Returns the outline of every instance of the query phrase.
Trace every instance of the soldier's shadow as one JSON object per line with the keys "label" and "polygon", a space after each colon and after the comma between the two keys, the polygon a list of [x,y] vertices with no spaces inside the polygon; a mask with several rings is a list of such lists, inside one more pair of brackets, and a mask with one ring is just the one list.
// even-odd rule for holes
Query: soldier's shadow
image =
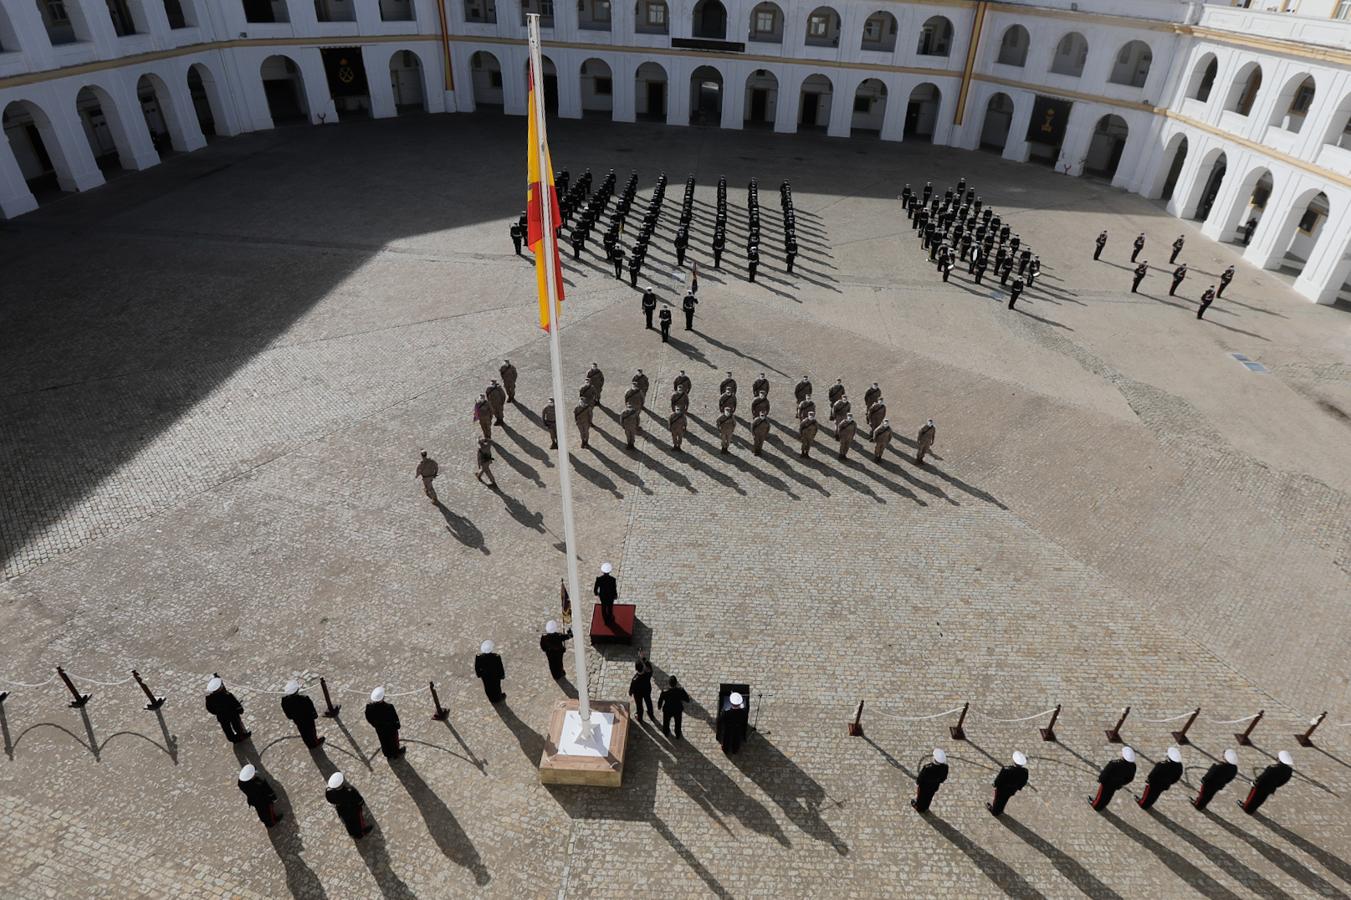
{"label": "soldier's shadow", "polygon": [[802,769],[757,731],[751,731],[741,751],[731,757],[733,764],[775,803],[800,830],[814,839],[831,845],[838,855],[847,856],[851,850],[842,838],[836,834],[820,813],[828,798],[823,788]]}
{"label": "soldier's shadow", "polygon": [[471,520],[454,512],[439,500],[434,504],[445,520],[447,531],[455,537],[461,544],[472,549],[476,549],[486,556],[491,552],[486,546],[482,532],[474,524]]}
{"label": "soldier's shadow", "polygon": [[1105,809],[1099,814],[1108,822],[1145,849],[1149,851],[1177,876],[1197,891],[1209,897],[1232,898],[1236,900],[1238,896],[1176,852],[1163,845],[1126,822],[1109,809]]}
{"label": "soldier's shadow", "polygon": [[985,850],[937,815],[920,816],[921,821],[966,855],[999,890],[1008,896],[1025,900],[1045,900],[1045,896],[1029,883],[1024,877],[1002,860]]}
{"label": "soldier's shadow", "polygon": [[446,858],[471,872],[479,886],[487,885],[491,879],[491,875],[474,845],[447,806],[419,775],[405,757],[391,761],[390,768],[416,805],[428,831],[438,848]]}
{"label": "soldier's shadow", "polygon": [[[1068,880],[1087,897],[1100,898],[1107,900],[1122,900],[1122,896],[1106,885],[1077,860],[1007,813],[999,818],[1000,824],[1041,854]],[[1282,896],[1269,894],[1265,896]]]}
{"label": "soldier's shadow", "polygon": [[373,830],[355,844],[358,852],[384,897],[390,900],[413,900],[417,896],[400,877],[393,871],[383,831],[368,806],[364,817]]}

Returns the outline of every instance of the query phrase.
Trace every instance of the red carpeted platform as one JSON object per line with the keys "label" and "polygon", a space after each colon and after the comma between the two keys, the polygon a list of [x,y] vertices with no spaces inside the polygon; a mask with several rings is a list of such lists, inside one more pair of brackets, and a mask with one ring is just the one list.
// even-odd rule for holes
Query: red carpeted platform
{"label": "red carpeted platform", "polygon": [[594,603],[590,626],[591,643],[596,644],[617,643],[628,644],[632,643],[636,619],[636,606],[632,604],[614,603],[613,608],[613,623],[606,623],[603,618],[600,603]]}

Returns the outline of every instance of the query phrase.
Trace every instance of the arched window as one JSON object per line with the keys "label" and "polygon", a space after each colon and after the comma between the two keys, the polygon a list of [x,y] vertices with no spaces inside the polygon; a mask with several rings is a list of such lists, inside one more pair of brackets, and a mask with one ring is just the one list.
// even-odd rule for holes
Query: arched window
{"label": "arched window", "polygon": [[611,0],[577,0],[578,28],[584,30],[611,31]]}
{"label": "arched window", "polygon": [[727,16],[726,9],[720,0],[698,0],[693,9],[693,16],[692,33],[694,37],[724,40],[727,34],[726,30]]}
{"label": "arched window", "polygon": [[1083,35],[1077,32],[1070,32],[1063,37],[1057,46],[1050,69],[1052,73],[1075,77],[1081,77],[1085,65],[1089,47],[1087,42]]}
{"label": "arched window", "polygon": [[662,0],[637,0],[635,8],[635,32],[646,34],[669,34],[669,12],[667,4]]}
{"label": "arched window", "polygon": [[413,0],[379,0],[379,8],[382,21],[415,21],[415,14]]}
{"label": "arched window", "polygon": [[840,18],[837,12],[831,8],[822,6],[816,9],[808,16],[805,42],[807,46],[838,47]]}
{"label": "arched window", "polygon": [[1218,63],[1215,54],[1208,54],[1201,59],[1193,70],[1186,97],[1205,103],[1209,100],[1218,71]]}
{"label": "arched window", "polygon": [[889,52],[894,51],[898,27],[896,19],[890,12],[880,11],[874,13],[865,20],[861,44],[861,49],[878,52]]}
{"label": "arched window", "polygon": [[753,8],[750,14],[748,36],[749,42],[777,43],[781,45],[783,38],[784,15],[778,5],[771,2],[761,2]]}
{"label": "arched window", "polygon": [[1241,69],[1231,84],[1224,108],[1246,117],[1250,114],[1263,81],[1261,66],[1254,62],[1250,62]]}
{"label": "arched window", "polygon": [[934,16],[927,20],[922,27],[918,42],[917,54],[945,57],[950,56],[953,32],[953,27],[949,20],[941,16]]}
{"label": "arched window", "polygon": [[540,18],[540,28],[554,28],[554,5],[553,0],[521,0],[521,24],[524,28],[527,23],[527,14],[538,14]]}
{"label": "arched window", "polygon": [[493,24],[497,23],[496,0],[464,0],[464,13],[466,22],[474,23]]}
{"label": "arched window", "polygon": [[1028,51],[1030,44],[1030,36],[1026,28],[1020,25],[1014,25],[1006,29],[1001,40],[997,63],[1021,68],[1025,66]]}
{"label": "arched window", "polygon": [[1301,130],[1315,96],[1316,88],[1314,80],[1309,74],[1290,79],[1281,93],[1275,105],[1272,118],[1269,124],[1297,134]]}
{"label": "arched window", "polygon": [[1152,52],[1148,45],[1141,41],[1134,40],[1125,44],[1118,52],[1112,72],[1108,79],[1112,83],[1140,87],[1145,85],[1152,63]]}

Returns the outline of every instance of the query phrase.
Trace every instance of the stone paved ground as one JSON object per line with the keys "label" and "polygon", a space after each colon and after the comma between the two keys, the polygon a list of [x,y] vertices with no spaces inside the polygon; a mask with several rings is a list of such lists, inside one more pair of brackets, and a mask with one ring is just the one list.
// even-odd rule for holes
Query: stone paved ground
{"label": "stone paved ground", "polygon": [[[60,683],[11,688],[0,714],[1,890],[5,896],[654,896],[1351,896],[1351,721],[1349,335],[1346,311],[1307,305],[1276,276],[1247,267],[1203,323],[1190,314],[1205,277],[1237,257],[1139,198],[983,154],[802,137],[562,122],[553,137],[559,164],[670,174],[674,205],[686,171],[700,176],[695,258],[704,262],[714,180],[728,174],[733,247],[744,233],[744,183],[754,173],[764,183],[766,268],[752,286],[735,251],[720,274],[705,269],[697,328],[664,346],[642,330],[636,295],[591,260],[569,264],[564,356],[570,385],[594,358],[607,370],[607,405],[639,365],[652,377],[655,412],[637,452],[626,452],[612,413],[575,464],[582,570],[614,560],[660,673],[677,672],[698,699],[681,744],[640,727],[619,792],[541,788],[535,774],[548,709],[559,695],[534,645],[562,572],[555,466],[535,417],[547,389],[547,348],[536,324],[530,267],[510,254],[505,223],[520,206],[520,121],[442,116],[239,137],[0,227],[7,300],[0,317],[1,678],[38,684],[60,663],[81,677],[116,683],[135,665],[169,701],[156,717],[130,684],[97,684],[84,711],[65,709]],[[1299,775],[1255,820],[1224,798],[1203,816],[1176,790],[1145,814],[1123,797],[1101,818],[1083,804],[1097,768],[1116,752],[1101,733],[1126,703],[1135,709],[1125,732],[1147,760],[1161,758],[1174,714],[1202,706],[1185,758],[1191,786],[1241,725],[1214,724],[1266,709],[1243,773],[1293,748]],[[925,264],[893,200],[906,180],[943,187],[965,173],[1044,258],[1045,280],[1012,312],[960,273],[943,286]],[[901,438],[879,465],[861,446],[840,462],[825,436],[810,461],[798,458],[786,399],[804,371],[823,389],[838,376],[856,397],[878,380]],[[497,434],[499,495],[472,481],[470,402],[506,354],[521,368],[521,407]],[[777,429],[764,458],[750,455],[744,418],[734,455],[716,453],[714,385],[729,368],[744,387],[767,372]],[[274,696],[288,677],[327,675],[344,707],[322,753],[307,754],[281,716]],[[1125,292],[1128,237],[1145,229],[1156,258],[1181,228],[1194,275],[1175,301],[1157,273],[1138,297]],[[738,757],[720,754],[706,718],[720,680],[752,682],[758,730]],[[231,750],[199,707],[202,682],[215,670],[240,687],[255,739]],[[381,681],[397,693],[411,752],[390,767],[360,715],[365,692]],[[322,799],[323,778],[340,767],[367,797],[379,831],[354,848]],[[233,784],[246,759],[279,784],[289,817],[271,833],[258,826]],[[1030,756],[1031,786],[997,822],[982,807],[993,772],[1018,747]],[[934,745],[949,748],[953,774],[927,820],[907,808],[913,772]],[[672,376],[684,367],[695,381],[690,454],[671,452],[662,419]],[[792,177],[805,249],[797,275],[781,273],[776,184]],[[507,662],[509,703],[492,709],[469,674],[481,638],[496,639]],[[634,656],[627,648],[589,655],[597,696],[622,697]],[[427,505],[410,473],[422,446],[441,460],[444,513]],[[909,439],[926,416],[940,426],[934,465],[915,468]],[[912,721],[971,700],[968,743],[948,740],[945,719]],[[1314,749],[1295,748],[1289,735],[1324,707],[1333,711]],[[1060,703],[1059,744],[1041,743],[1029,716]],[[660,246],[652,276],[666,301],[677,299],[674,262]],[[425,680],[434,678],[451,719],[431,722]],[[1090,262],[1092,235],[1111,228],[1110,262]],[[843,724],[866,697],[865,738],[846,737]],[[1271,372],[1250,374],[1229,353],[1259,359]]]}

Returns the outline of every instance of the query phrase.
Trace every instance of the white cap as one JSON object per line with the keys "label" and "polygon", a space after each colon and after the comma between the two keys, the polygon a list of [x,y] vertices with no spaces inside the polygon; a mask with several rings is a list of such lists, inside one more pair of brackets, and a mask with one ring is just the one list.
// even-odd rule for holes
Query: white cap
{"label": "white cap", "polygon": [[285,685],[283,693],[288,696],[298,693],[300,686],[299,682],[293,679]]}
{"label": "white cap", "polygon": [[253,764],[247,764],[242,767],[239,773],[239,781],[244,782],[252,780],[256,774],[256,770]]}
{"label": "white cap", "polygon": [[1167,758],[1174,763],[1181,763],[1181,753],[1179,748],[1175,746],[1170,746],[1167,751]]}
{"label": "white cap", "polygon": [[555,620],[550,620],[546,623],[545,630],[547,634],[556,634],[559,630],[559,623]]}
{"label": "white cap", "polygon": [[212,677],[208,682],[206,688],[207,692],[210,693],[217,691],[223,686],[222,680],[218,677]]}
{"label": "white cap", "polygon": [[933,761],[940,764],[946,764],[946,752],[940,748],[936,748],[933,752]]}
{"label": "white cap", "polygon": [[934,420],[932,419],[928,419],[927,422],[928,425],[933,426],[934,424]]}
{"label": "white cap", "polygon": [[1121,756],[1126,762],[1134,763],[1136,759],[1135,751],[1130,746],[1124,746],[1121,751]]}
{"label": "white cap", "polygon": [[1278,760],[1282,763],[1288,766],[1293,766],[1293,758],[1289,752],[1283,750],[1278,753]]}
{"label": "white cap", "polygon": [[486,640],[481,643],[480,650],[481,654],[489,654],[493,652],[494,648],[494,643],[490,640]]}
{"label": "white cap", "polygon": [[601,572],[604,574],[610,574],[612,571],[612,566],[608,561],[601,566]]}
{"label": "white cap", "polygon": [[336,789],[340,787],[344,784],[344,775],[340,772],[334,772],[329,778],[327,784],[329,789]]}
{"label": "white cap", "polygon": [[384,700],[385,694],[383,686],[374,688],[370,695],[370,700],[373,702],[380,702]]}
{"label": "white cap", "polygon": [[734,707],[740,707],[743,705],[744,699],[739,692],[732,692],[729,696],[729,702]]}
{"label": "white cap", "polygon": [[1014,764],[1021,767],[1025,767],[1027,762],[1026,756],[1020,751],[1015,751],[1012,757]]}
{"label": "white cap", "polygon": [[1225,761],[1231,765],[1238,765],[1238,756],[1235,750],[1231,749],[1226,749],[1223,754]]}

